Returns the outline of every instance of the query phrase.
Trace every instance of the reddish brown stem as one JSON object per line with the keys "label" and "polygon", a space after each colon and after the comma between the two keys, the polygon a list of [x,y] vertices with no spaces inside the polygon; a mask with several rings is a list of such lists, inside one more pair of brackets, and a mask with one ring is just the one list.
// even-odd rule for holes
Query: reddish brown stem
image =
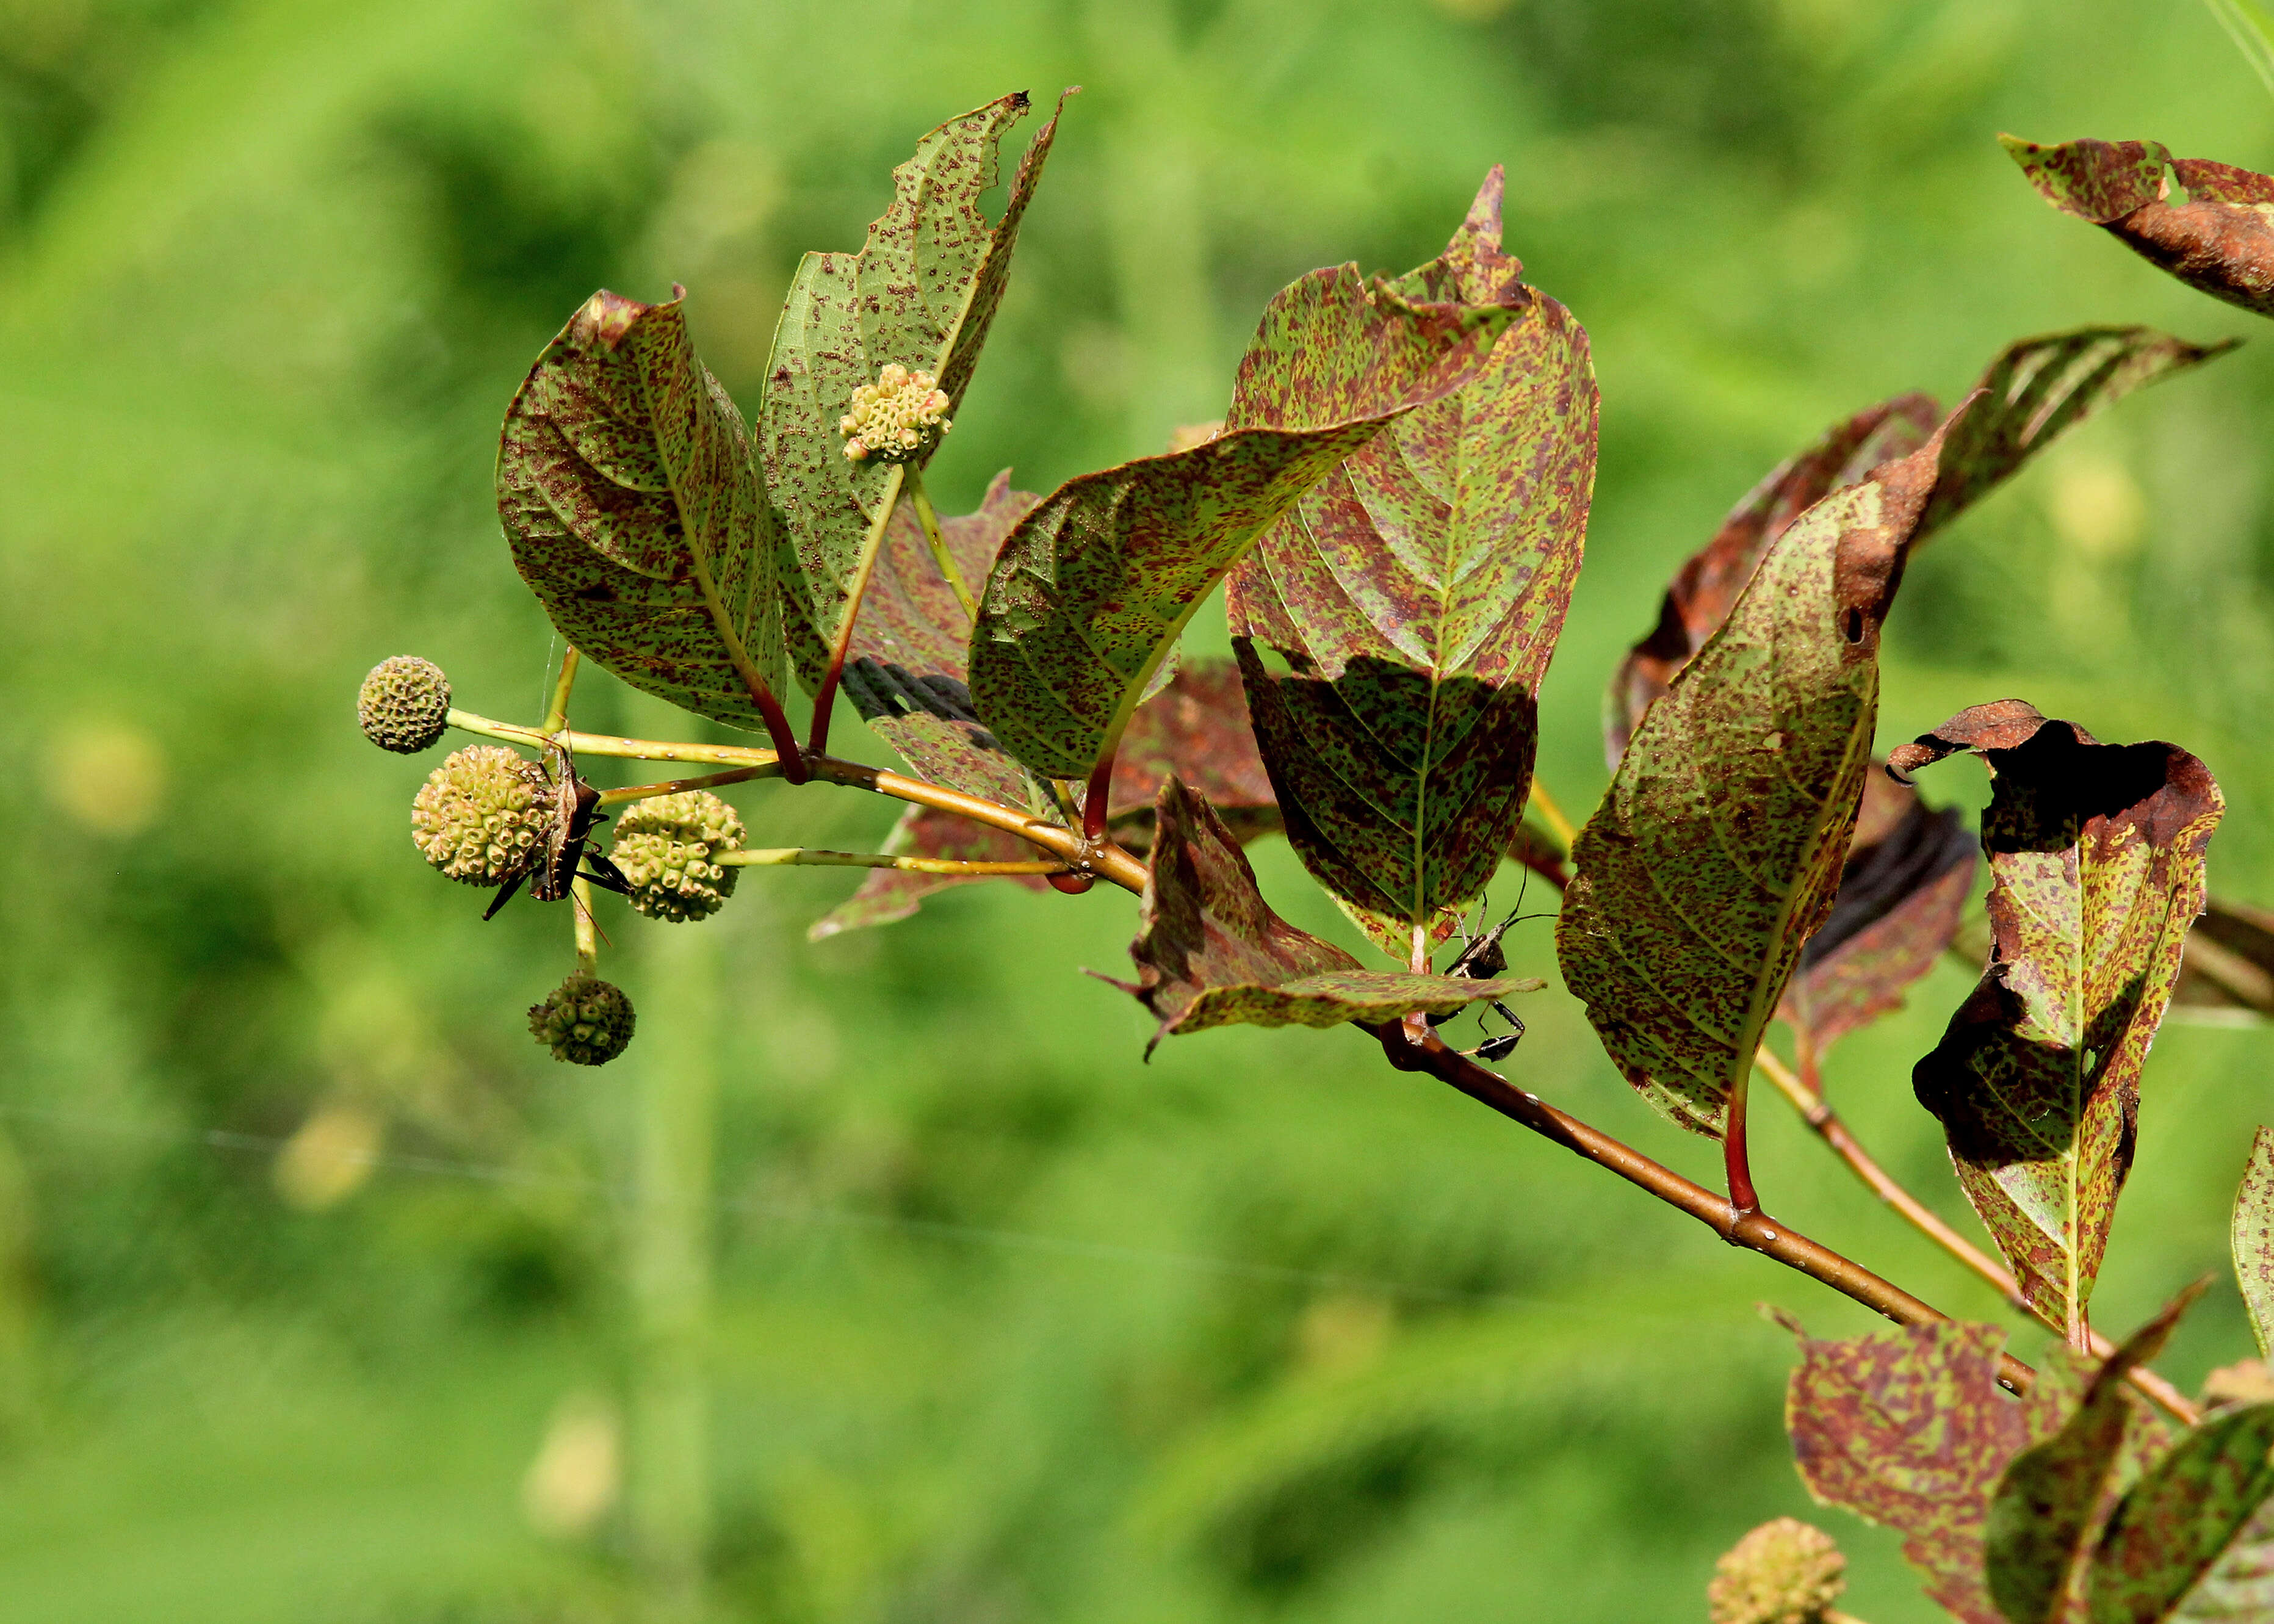
{"label": "reddish brown stem", "polygon": [[1739,1214],[1751,1214],[1759,1211],[1758,1197],[1751,1174],[1747,1131],[1749,1066],[1728,1091],[1723,1136],[1723,1152],[1726,1182],[1731,1204]]}
{"label": "reddish brown stem", "polygon": [[[802,785],[811,777],[795,740],[794,730],[777,698],[764,683],[746,679],[746,687],[764,723],[770,740],[774,746],[783,778],[791,785]],[[826,717],[826,708],[817,710],[817,717]]]}
{"label": "reddish brown stem", "polygon": [[[1401,1022],[1363,1027],[1380,1042],[1391,1064],[1403,1071],[1427,1072],[1519,1124],[1615,1173],[1706,1225],[1732,1244],[1750,1249],[1818,1281],[1900,1325],[1942,1322],[1947,1316],[1851,1260],[1758,1212],[1741,1212],[1735,1204],[1506,1081],[1444,1045],[1433,1032],[1419,1043],[1409,1039]],[[2017,1394],[2028,1392],[2036,1372],[2009,1355],[2000,1355],[2000,1383]]]}
{"label": "reddish brown stem", "polygon": [[1110,813],[1110,790],[1115,765],[1116,753],[1108,753],[1094,768],[1085,786],[1082,812],[1082,832],[1085,839],[1094,843],[1106,838]]}

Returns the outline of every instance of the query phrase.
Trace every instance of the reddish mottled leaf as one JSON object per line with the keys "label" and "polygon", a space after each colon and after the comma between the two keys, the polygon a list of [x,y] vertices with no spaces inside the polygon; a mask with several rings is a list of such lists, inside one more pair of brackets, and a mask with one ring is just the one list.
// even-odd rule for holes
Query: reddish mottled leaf
{"label": "reddish mottled leaf", "polygon": [[[904,504],[889,522],[861,613],[852,629],[841,688],[870,727],[892,745],[919,778],[1060,821],[1051,796],[980,724],[972,704],[965,661],[972,621],[933,559],[915,514]],[[983,579],[1009,530],[1041,499],[1010,488],[1008,470],[995,477],[977,513],[942,520],[943,539],[966,581]]]}
{"label": "reddish mottled leaf", "polygon": [[[809,927],[808,939],[817,941],[845,931],[897,921],[915,914],[924,898],[949,887],[1004,879],[1035,891],[1049,889],[1043,876],[1030,875],[962,876],[878,868],[869,870],[855,894]],[[880,850],[889,854],[944,858],[961,861],[1032,861],[1036,848],[1010,833],[953,815],[912,805],[905,810]]]}
{"label": "reddish mottled leaf", "polygon": [[[1501,252],[1502,170],[1494,169],[1446,252],[1398,284],[1407,296],[1510,312],[1514,318],[1480,372],[1461,388],[1404,417],[1339,465],[1276,522],[1227,580],[1227,607],[1245,680],[1290,838],[1307,868],[1380,944],[1404,961],[1422,937],[1442,940],[1463,905],[1488,882],[1523,812],[1537,741],[1535,701],[1579,568],[1595,462],[1597,396],[1585,335],[1562,306],[1522,283],[1520,262]],[[1344,382],[1317,368],[1297,387],[1316,392]]]}
{"label": "reddish mottled leaf", "polygon": [[1930,969],[1955,937],[1975,869],[1978,843],[1954,808],[1931,811],[1912,787],[1876,771],[1868,775],[1858,819],[1830,914],[1803,950],[1798,967],[1778,1010],[1779,1018],[1805,1034],[1818,1055],[1844,1035],[1901,1006],[1903,992]]}
{"label": "reddish mottled leaf", "polygon": [[998,143],[1030,105],[1022,93],[1005,97],[945,123],[922,138],[912,157],[894,170],[895,199],[857,252],[808,253],[800,264],[778,326],[759,425],[767,488],[787,525],[793,565],[785,576],[798,591],[789,645],[808,688],[819,683],[829,650],[840,645],[875,559],[869,544],[874,517],[898,502],[907,472],[902,465],[848,460],[838,426],[856,387],[874,381],[888,362],[935,375],[958,410],[1004,289],[1020,222],[1037,184],[1057,127],[1057,114],[1034,139],[1011,184],[1003,217],[990,223],[978,201],[998,182]]}
{"label": "reddish mottled leaf", "polygon": [[1614,1062],[1651,1102],[1683,1127],[1718,1137],[1730,1090],[1748,1077],[1758,1046],[1807,942],[1829,914],[1869,765],[1878,693],[1877,641],[1912,529],[1931,492],[1946,428],[1919,450],[1818,503],[1773,542],[1734,610],[1643,719],[1601,804],[1578,837],[1557,935],[1559,962]]}
{"label": "reddish mottled leaf", "polygon": [[1984,1534],[1988,1590],[2008,1624],[2062,1624],[2078,1600],[2085,1560],[2123,1485],[2127,1463],[2133,1475],[2169,1442],[2165,1429],[2125,1383],[2129,1372],[2155,1359],[2180,1316],[2208,1284],[2206,1280],[2187,1289],[2140,1331],[2126,1340],[2091,1377],[2081,1402],[2053,1436],[2017,1455],[2004,1472],[1992,1501]]}
{"label": "reddish mottled leaf", "polygon": [[2274,1359],[2274,1128],[2258,1127],[2242,1180],[2238,1190],[2231,1222],[2231,1245],[2237,1282],[2263,1360]]}
{"label": "reddish mottled leaf", "polygon": [[1329,470],[1404,412],[1440,398],[1472,378],[1510,318],[1509,311],[1412,297],[1346,267],[1312,273],[1275,296],[1241,364],[1225,432],[1190,448],[1084,476],[1063,486],[1020,523],[1005,545],[988,583],[971,654],[972,684],[980,713],[1004,744],[1037,772],[1081,779],[1115,751],[1130,716],[1194,610],[1270,523]]}
{"label": "reddish mottled leaf", "polygon": [[2072,724],[2047,720],[2019,701],[1976,707],[1890,756],[1905,771],[1965,748],[1982,754],[1993,776],[1993,797],[1981,830],[1993,878],[1989,900],[1994,955],[1979,986],[1954,1016],[1940,1044],[1914,1068],[1917,1096],[1944,1124],[1962,1185],[2000,1246],[2030,1304],[2081,1346],[2087,1332],[2086,1306],[2133,1151],[2140,1071],[2177,974],[2188,923],[2202,910],[2204,852],[2224,803],[2203,763],[2167,743],[2105,747]]}
{"label": "reddish mottled leaf", "polygon": [[756,731],[765,725],[751,688],[773,693],[782,682],[782,639],[775,571],[779,523],[759,489],[740,411],[695,357],[679,301],[647,305],[604,290],[593,296],[545,350],[515,397],[505,419],[495,478],[500,512],[517,569],[568,643],[634,687],[711,718]]}
{"label": "reddish mottled leaf", "polygon": [[[1667,590],[1657,628],[1629,654],[1614,680],[1605,712],[1607,753],[1615,766],[1641,715],[1727,614],[1767,545],[1802,512],[1830,492],[1855,483],[1880,462],[1908,455],[1924,442],[1942,414],[1931,398],[1914,393],[1884,402],[1831,428],[1819,440],[1774,470],[1732,511],[1709,545],[1684,565]],[[1942,455],[1936,489],[1914,532],[1915,547],[2004,480],[2066,430],[2138,388],[2225,352],[2232,344],[2199,348],[2146,327],[2092,327],[2017,341],[1995,357],[1975,387],[1981,397],[1949,436]]]}
{"label": "reddish mottled leaf", "polygon": [[2252,1624],[2274,1617],[2274,1404],[2255,1404],[2216,1414],[2191,1432],[2121,1500],[2094,1555],[2085,1584],[2090,1624],[2162,1624],[2165,1620]]}
{"label": "reddish mottled leaf", "polygon": [[[2155,142],[2081,140],[2048,147],[2002,135],[1999,139],[2035,188],[2057,208],[2104,228],[2142,257],[2200,291],[2262,316],[2274,315],[2274,177],[2205,160],[2174,160],[2165,147]],[[2187,201],[2175,205],[2168,201],[2172,177],[2186,191]]]}
{"label": "reddish mottled leaf", "polygon": [[1540,981],[1367,972],[1344,951],[1290,926],[1273,913],[1259,893],[1252,869],[1231,832],[1205,801],[1172,777],[1163,782],[1156,804],[1156,835],[1141,912],[1141,930],[1130,949],[1140,979],[1124,986],[1161,1019],[1156,1037],[1234,1023],[1323,1027],[1353,1020],[1376,1024],[1413,1012],[1450,1013],[1473,1002],[1539,989]]}
{"label": "reddish mottled leaf", "polygon": [[1802,1341],[1803,1362],[1789,1380],[1786,1417],[1801,1477],[1812,1495],[1902,1534],[1904,1557],[1925,1577],[1927,1595],[1966,1624],[2004,1624],[1986,1589],[1982,1538],[1993,1492],[2012,1458],[2052,1434],[2074,1397],[2074,1381],[2059,1365],[2045,1369],[2027,1400],[2010,1399],[1996,1384],[2004,1332],[1994,1326],[1947,1321],[1884,1330],[1842,1342]]}

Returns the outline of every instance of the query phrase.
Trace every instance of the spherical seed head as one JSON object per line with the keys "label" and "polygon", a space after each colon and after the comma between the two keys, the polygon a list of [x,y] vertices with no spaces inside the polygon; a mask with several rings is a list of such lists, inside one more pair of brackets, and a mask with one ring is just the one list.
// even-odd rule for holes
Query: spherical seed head
{"label": "spherical seed head", "polygon": [[630,904],[641,914],[673,923],[700,920],[716,913],[734,890],[741,870],[718,863],[718,856],[740,849],[746,831],[739,816],[727,803],[707,792],[689,791],[635,803],[621,818],[610,856],[630,884]]}
{"label": "spherical seed head", "polygon": [[436,665],[418,657],[396,656],[381,662],[366,675],[358,692],[358,721],[363,732],[374,743],[389,751],[409,755],[423,750],[439,740],[446,730],[452,690],[445,674]]}
{"label": "spherical seed head", "polygon": [[1844,1590],[1845,1560],[1828,1534],[1793,1518],[1781,1517],[1754,1529],[1718,1560],[1716,1575],[1707,1587],[1711,1624],[1819,1624]]}
{"label": "spherical seed head", "polygon": [[540,857],[552,819],[553,791],[541,767],[504,746],[481,745],[456,751],[429,776],[413,801],[413,839],[428,861],[449,877],[472,885],[496,885],[526,872]]}
{"label": "spherical seed head", "polygon": [[846,438],[845,455],[857,463],[872,459],[887,464],[914,462],[927,455],[953,425],[945,415],[951,402],[931,373],[910,371],[896,363],[885,365],[877,382],[855,388],[849,411],[840,419],[839,431]]}
{"label": "spherical seed head", "polygon": [[550,1049],[556,1060],[581,1065],[602,1065],[620,1056],[629,1044],[636,1022],[632,1003],[621,989],[594,976],[580,973],[569,975],[549,996],[529,1010],[530,1030],[540,1043]]}

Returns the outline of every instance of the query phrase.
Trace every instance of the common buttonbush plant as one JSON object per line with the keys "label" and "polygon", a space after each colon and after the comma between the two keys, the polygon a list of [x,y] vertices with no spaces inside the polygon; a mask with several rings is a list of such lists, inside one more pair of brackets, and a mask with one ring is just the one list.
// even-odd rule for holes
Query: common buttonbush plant
{"label": "common buttonbush plant", "polygon": [[[2113,741],[1995,695],[1879,759],[1879,636],[1913,553],[2081,420],[2223,352],[2140,327],[2091,327],[2013,342],[1954,403],[1912,393],[1855,413],[1767,475],[1667,587],[1654,627],[1611,673],[1605,714],[1611,787],[1578,828],[1533,782],[1539,693],[1580,568],[1596,460],[1598,397],[1585,332],[1503,245],[1496,169],[1439,255],[1400,276],[1315,270],[1270,300],[1234,376],[1225,419],[1037,497],[998,477],[975,514],[939,515],[924,470],[964,404],[1065,101],[1026,149],[996,219],[979,207],[1027,97],[1008,95],[924,135],[859,252],[807,254],[787,296],[756,423],[749,423],[694,353],[681,305],[596,292],[545,349],[505,414],[496,488],[512,560],[568,646],[546,716],[523,725],[456,710],[439,670],[402,657],[372,673],[358,712],[375,743],[416,752],[452,727],[482,740],[436,768],[412,808],[418,849],[448,877],[572,906],[575,970],[529,1013],[534,1036],[564,1062],[605,1064],[634,1037],[630,1001],[597,974],[596,885],[674,927],[714,917],[747,867],[834,864],[869,871],[817,935],[903,918],[937,887],[998,877],[1078,892],[1103,882],[1138,898],[1129,982],[1165,1040],[1229,1023],[1358,1028],[1397,1070],[1427,1074],[1892,1323],[1850,1341],[1800,1340],[1787,1418],[1809,1491],[1899,1531],[1931,1598],[1968,1624],[2274,1619],[2274,1411],[2263,1371],[2191,1402],[2151,1367],[2192,1290],[2120,1343],[2094,1327],[2089,1304],[2134,1151],[2142,1068],[2172,1000],[2269,1007],[2274,917],[2207,897],[2205,853],[2225,805],[2205,764],[2175,744]],[[2007,143],[2044,198],[2216,297],[2274,316],[2274,179],[2135,142]],[[1759,1075],[1876,1193],[2059,1338],[2042,1368],[1767,1213],[1748,1154],[1747,1116]],[[1821,1055],[1886,1011],[1961,937],[1963,906],[1983,866],[1990,886],[1981,977],[1914,1077],[1995,1253],[1951,1229],[1881,1169],[1822,1098]],[[1698,1184],[1501,1076],[1539,981],[1510,977],[1481,894],[1507,861],[1560,892],[1559,965],[1617,1069],[1672,1125],[1723,1146],[1723,1188]],[[1725,1557],[1706,1599],[1721,1624],[1839,1620],[1843,1559],[1819,1530],[1781,1518]],[[758,778],[854,786],[905,805],[878,853],[763,847],[718,792]],[[572,726],[575,678],[584,660],[753,742],[633,741]],[[1277,834],[1382,957],[1371,964],[1286,923],[1261,896],[1244,846]],[[2234,1210],[2235,1268],[2262,1344],[2274,1333],[2274,1134],[2261,1129]],[[1977,832],[1913,784],[1960,752],[1986,763],[1994,792]],[[906,765],[884,771],[830,754],[829,722],[840,693]],[[1185,625],[1221,586],[1237,663],[1176,658]],[[605,756],[672,763],[679,777],[600,791],[576,765]],[[1488,1036],[1467,1052],[1446,1039],[1453,1016],[1481,1007]],[[801,738],[780,700],[793,681],[812,700]]]}

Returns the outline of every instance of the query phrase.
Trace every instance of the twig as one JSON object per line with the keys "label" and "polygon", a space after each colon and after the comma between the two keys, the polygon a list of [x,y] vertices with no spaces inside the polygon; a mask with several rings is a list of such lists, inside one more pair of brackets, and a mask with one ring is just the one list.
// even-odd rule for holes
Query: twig
{"label": "twig", "polygon": [[1561,842],[1567,856],[1577,838],[1576,828],[1545,787],[1535,778],[1530,787],[1528,803]]}
{"label": "twig", "polygon": [[[1823,1098],[1811,1044],[1804,1034],[1798,1036],[1801,1072],[1797,1075],[1765,1045],[1757,1052],[1756,1064],[1823,1141],[1880,1199],[1999,1292],[2012,1307],[2058,1333],[2060,1328],[2027,1300],[2012,1274],[1958,1232],[1895,1180],[1868,1153]],[[2162,1377],[2143,1366],[2135,1366],[2128,1377],[2135,1387],[2186,1426],[2200,1420],[2200,1410]],[[2112,1341],[2094,1331],[2091,1344],[2095,1354],[2105,1359],[2116,1350]]]}
{"label": "twig", "polygon": [[1066,863],[1054,861],[975,861],[884,853],[855,853],[813,848],[750,848],[715,855],[711,861],[723,866],[743,867],[781,866],[848,866],[955,876],[999,876],[1060,874],[1069,871]]}
{"label": "twig", "polygon": [[[1145,863],[1110,840],[1087,842],[1079,831],[1027,812],[886,770],[810,754],[804,762],[813,779],[869,791],[958,816],[1013,835],[1060,860],[1063,867],[1080,874],[1093,875],[1133,892],[1142,892],[1147,873]],[[781,770],[774,752],[755,747],[666,742],[569,732],[559,739],[579,756],[655,761],[683,761],[749,769],[747,778],[777,777]],[[537,729],[495,720],[454,709],[448,714],[451,726],[478,735],[532,747],[544,746],[547,738]]]}
{"label": "twig", "polygon": [[[1752,1250],[1815,1279],[1900,1325],[1943,1322],[1948,1316],[1845,1257],[1758,1212],[1741,1213],[1733,1203],[1510,1083],[1446,1046],[1433,1032],[1418,1043],[1409,1039],[1401,1022],[1362,1027],[1378,1041],[1393,1067],[1428,1073],[1506,1116],[1625,1179],[1704,1223],[1732,1244]],[[2026,1393],[2036,1378],[2033,1370],[2008,1354],[2000,1354],[2000,1383],[2015,1393]]]}
{"label": "twig", "polygon": [[779,775],[778,768],[771,763],[719,773],[645,785],[621,787],[601,793],[599,804],[605,808],[695,790],[711,789]]}

